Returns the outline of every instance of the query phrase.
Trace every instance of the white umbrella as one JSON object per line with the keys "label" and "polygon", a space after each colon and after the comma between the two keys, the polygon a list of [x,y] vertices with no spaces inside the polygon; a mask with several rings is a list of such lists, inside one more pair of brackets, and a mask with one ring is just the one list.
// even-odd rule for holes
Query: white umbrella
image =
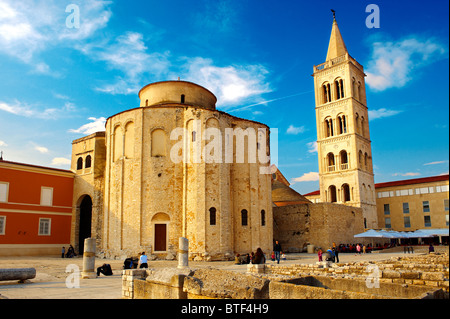
{"label": "white umbrella", "polygon": [[353,236],[356,238],[383,238],[384,236],[383,234],[375,230],[371,229],[369,229],[369,230],[363,233],[357,234]]}

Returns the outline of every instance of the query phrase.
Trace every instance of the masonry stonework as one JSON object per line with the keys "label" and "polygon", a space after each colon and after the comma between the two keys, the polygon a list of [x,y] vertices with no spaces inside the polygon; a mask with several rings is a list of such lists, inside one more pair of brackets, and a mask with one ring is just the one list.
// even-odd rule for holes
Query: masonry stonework
{"label": "masonry stonework", "polygon": [[[216,98],[210,91],[196,84],[183,81],[166,81],[149,84],[140,91],[141,107],[128,110],[112,116],[107,119],[104,137],[104,174],[97,175],[83,171],[75,181],[77,192],[74,197],[79,198],[84,194],[89,194],[93,199],[93,226],[100,250],[108,256],[124,256],[143,251],[161,258],[175,257],[179,237],[189,238],[189,258],[199,260],[229,259],[236,253],[247,253],[260,247],[267,252],[272,248],[272,226],[271,175],[262,173],[261,169],[270,166],[259,153],[269,156],[269,128],[264,124],[235,117],[215,109]],[[91,150],[89,145],[98,140],[97,135],[74,141],[73,169],[79,156]],[[86,142],[88,147],[83,151],[79,150]],[[73,209],[77,215],[77,207]]]}
{"label": "masonry stonework", "polygon": [[339,204],[329,203],[320,203],[316,204],[300,204],[277,207],[273,208],[274,221],[275,225],[274,230],[274,239],[279,241],[285,252],[296,252],[303,251],[310,244],[325,250],[332,246],[333,242],[337,244],[354,242],[353,235],[364,231],[362,209]]}

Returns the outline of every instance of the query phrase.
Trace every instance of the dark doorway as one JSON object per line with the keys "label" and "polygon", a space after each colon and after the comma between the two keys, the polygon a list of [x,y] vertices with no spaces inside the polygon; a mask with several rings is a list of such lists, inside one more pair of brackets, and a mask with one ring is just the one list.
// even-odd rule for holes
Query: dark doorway
{"label": "dark doorway", "polygon": [[154,250],[157,251],[166,251],[166,234],[167,228],[166,230],[167,225],[165,224],[156,224],[154,225],[155,229],[155,245]]}
{"label": "dark doorway", "polygon": [[80,210],[79,233],[79,255],[83,254],[84,250],[84,239],[91,237],[92,212],[92,201],[90,196],[86,195],[83,199],[80,205]]}

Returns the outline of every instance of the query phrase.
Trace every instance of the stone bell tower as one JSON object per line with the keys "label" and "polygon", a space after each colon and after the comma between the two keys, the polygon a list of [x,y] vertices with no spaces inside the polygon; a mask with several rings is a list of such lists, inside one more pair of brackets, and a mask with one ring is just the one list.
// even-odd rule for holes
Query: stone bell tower
{"label": "stone bell tower", "polygon": [[371,145],[365,87],[364,72],[363,66],[350,56],[345,45],[333,12],[333,23],[325,62],[315,66],[313,74],[315,91],[318,155],[319,161],[320,193],[322,202],[334,202],[363,208],[365,228],[374,228],[378,226],[377,218]]}

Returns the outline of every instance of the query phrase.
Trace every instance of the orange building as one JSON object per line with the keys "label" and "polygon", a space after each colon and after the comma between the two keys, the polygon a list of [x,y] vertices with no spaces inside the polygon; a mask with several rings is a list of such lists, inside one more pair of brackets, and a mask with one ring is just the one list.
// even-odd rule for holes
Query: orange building
{"label": "orange building", "polygon": [[0,256],[25,255],[59,255],[63,246],[67,249],[70,244],[72,209],[73,183],[74,175],[71,171],[0,160]]}

